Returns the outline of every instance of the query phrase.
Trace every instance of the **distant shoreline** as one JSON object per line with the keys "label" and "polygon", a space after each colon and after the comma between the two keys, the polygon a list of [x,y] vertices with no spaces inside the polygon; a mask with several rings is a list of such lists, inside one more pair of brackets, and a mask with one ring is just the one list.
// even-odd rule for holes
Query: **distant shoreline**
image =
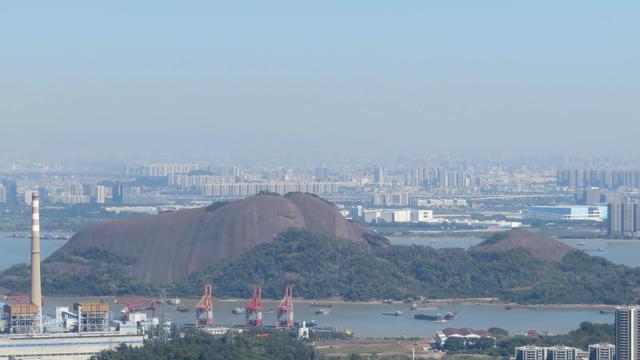
{"label": "distant shoreline", "polygon": [[[582,309],[605,310],[611,310],[620,305],[600,304],[535,304],[527,305],[505,302],[497,298],[453,298],[449,299],[432,299],[422,305],[455,306],[486,306],[509,307],[513,310],[526,309]],[[311,303],[336,305],[339,304],[364,305],[409,305],[401,300],[397,300],[390,304],[384,304],[382,300],[360,301],[350,301],[332,298],[326,299],[310,299],[294,298],[294,302],[298,304],[313,304]],[[113,300],[127,296],[49,296],[48,298],[92,299]],[[251,299],[235,298],[215,298],[216,302],[230,303],[233,302],[246,302]],[[179,297],[183,300],[197,301],[200,298],[186,297]],[[281,299],[269,299],[263,298],[263,301],[277,302]]]}

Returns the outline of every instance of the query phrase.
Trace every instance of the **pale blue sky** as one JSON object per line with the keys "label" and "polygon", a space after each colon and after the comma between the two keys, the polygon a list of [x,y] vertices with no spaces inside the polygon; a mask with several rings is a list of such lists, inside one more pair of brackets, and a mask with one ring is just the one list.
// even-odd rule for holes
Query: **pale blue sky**
{"label": "pale blue sky", "polygon": [[27,151],[27,131],[35,132],[34,152],[56,155],[153,154],[179,155],[278,156],[303,152],[310,156],[419,157],[433,153],[498,151],[508,153],[568,152],[640,155],[640,1],[426,1],[225,1],[14,1],[0,1],[0,151]]}

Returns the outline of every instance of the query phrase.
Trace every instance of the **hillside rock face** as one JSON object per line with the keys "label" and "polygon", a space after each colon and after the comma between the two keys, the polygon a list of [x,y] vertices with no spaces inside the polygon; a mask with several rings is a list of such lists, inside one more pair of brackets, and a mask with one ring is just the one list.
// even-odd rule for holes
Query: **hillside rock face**
{"label": "hillside rock face", "polygon": [[159,283],[172,281],[200,269],[238,258],[256,246],[272,241],[276,236],[290,228],[304,228],[328,236],[340,238],[365,245],[372,234],[359,225],[351,223],[342,217],[331,204],[314,196],[301,193],[293,193],[283,197],[279,196],[263,195],[227,203],[212,210],[205,208],[190,209],[153,216],[118,220],[94,225],[76,234],[58,251],[62,252],[77,249],[100,247],[113,254],[135,259],[131,274],[135,279],[148,283]]}
{"label": "hillside rock face", "polygon": [[534,232],[520,229],[514,229],[504,233],[500,233],[477,245],[470,248],[470,251],[485,252],[505,252],[514,249],[523,249],[527,251],[537,258],[548,261],[557,262],[561,261],[564,257],[571,249],[571,247],[559,241]]}

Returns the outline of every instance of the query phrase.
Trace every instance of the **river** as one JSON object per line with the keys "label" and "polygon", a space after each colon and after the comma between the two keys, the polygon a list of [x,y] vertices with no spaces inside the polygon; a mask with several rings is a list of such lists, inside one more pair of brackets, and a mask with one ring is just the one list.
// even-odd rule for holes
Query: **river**
{"label": "river", "polygon": [[[600,314],[599,310],[590,308],[528,308],[508,310],[498,305],[457,305],[443,306],[440,310],[418,311],[428,313],[455,311],[459,313],[459,318],[450,322],[440,323],[412,319],[416,311],[411,311],[406,304],[339,303],[333,304],[330,313],[326,315],[314,314],[318,308],[310,306],[306,303],[294,303],[294,313],[296,321],[308,320],[316,320],[320,326],[332,326],[340,330],[348,329],[353,331],[357,337],[430,337],[437,331],[450,327],[469,327],[479,329],[487,329],[495,326],[503,328],[515,334],[531,329],[559,334],[578,328],[581,322],[586,321],[601,323],[613,323],[613,314]],[[247,301],[224,301],[216,300],[214,311],[214,322],[219,325],[240,325],[244,323],[244,315],[233,315],[232,310],[236,307],[245,307]],[[184,313],[177,312],[174,306],[165,306],[166,319],[179,323],[193,323],[195,318],[194,312]],[[46,299],[45,312],[49,314],[55,313],[55,305],[69,306],[80,299],[68,298],[50,297]],[[276,301],[264,301],[264,317],[265,325],[275,325],[275,314],[269,311],[278,306]],[[122,305],[115,304],[113,298],[102,298],[103,301],[110,304],[112,313],[117,314]],[[194,299],[183,299],[182,304],[189,308],[193,309],[196,303]],[[402,316],[388,316],[381,313],[403,311]],[[87,299],[82,300],[97,301],[97,298]]]}
{"label": "river", "polygon": [[[0,270],[3,270],[13,265],[21,263],[30,263],[31,249],[30,251],[31,241],[30,237],[24,238],[16,238],[10,237],[11,233],[0,233]],[[50,239],[45,240],[41,240],[41,255],[43,259],[50,255],[64,244],[67,240]],[[59,235],[61,233],[55,233]]]}

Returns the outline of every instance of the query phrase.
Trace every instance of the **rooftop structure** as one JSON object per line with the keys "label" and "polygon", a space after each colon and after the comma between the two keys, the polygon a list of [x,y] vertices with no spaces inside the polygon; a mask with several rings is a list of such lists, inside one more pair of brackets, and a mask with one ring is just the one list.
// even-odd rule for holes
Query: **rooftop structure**
{"label": "rooftop structure", "polygon": [[568,205],[562,205],[558,206],[534,206],[530,207],[525,210],[525,218],[530,220],[551,221],[603,221],[607,219],[608,210],[606,206]]}

